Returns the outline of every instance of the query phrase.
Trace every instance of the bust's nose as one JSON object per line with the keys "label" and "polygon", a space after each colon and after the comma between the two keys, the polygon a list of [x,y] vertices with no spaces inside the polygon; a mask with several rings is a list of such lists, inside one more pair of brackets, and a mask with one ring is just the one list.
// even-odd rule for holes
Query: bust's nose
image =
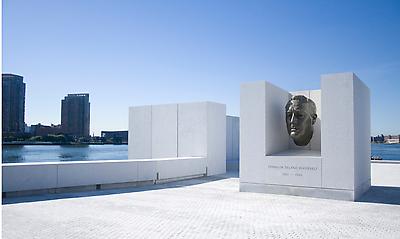
{"label": "bust's nose", "polygon": [[297,121],[297,117],[296,119],[295,114],[291,114],[290,121],[292,123],[296,123]]}

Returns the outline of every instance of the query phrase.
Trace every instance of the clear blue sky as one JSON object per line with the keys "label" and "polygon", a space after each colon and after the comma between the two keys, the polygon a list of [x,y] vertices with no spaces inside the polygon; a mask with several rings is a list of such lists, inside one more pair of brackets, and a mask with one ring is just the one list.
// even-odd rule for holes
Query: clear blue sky
{"label": "clear blue sky", "polygon": [[128,107],[138,105],[209,100],[227,104],[227,114],[239,115],[240,83],[248,81],[267,80],[287,90],[320,89],[320,74],[353,71],[369,86],[371,93],[372,134],[400,134],[399,120],[400,116],[399,98],[400,90],[400,1],[215,1],[122,1],[85,1],[79,0],[49,1],[3,0],[3,71],[22,75],[27,85],[26,96],[26,120],[28,124],[45,123],[60,123],[61,99],[68,93],[90,92],[91,110],[91,131],[98,135],[101,130],[122,130],[128,128]]}

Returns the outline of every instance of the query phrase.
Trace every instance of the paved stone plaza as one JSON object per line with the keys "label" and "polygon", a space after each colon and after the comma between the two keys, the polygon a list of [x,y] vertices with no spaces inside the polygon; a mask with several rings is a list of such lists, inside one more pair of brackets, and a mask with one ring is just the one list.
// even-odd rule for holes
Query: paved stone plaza
{"label": "paved stone plaza", "polygon": [[238,192],[239,180],[236,175],[228,174],[221,177],[209,177],[130,189],[108,190],[92,192],[12,198],[3,200],[3,238],[72,238],[187,238],[357,238],[400,238],[400,187],[374,187],[358,202],[352,202],[278,195]]}

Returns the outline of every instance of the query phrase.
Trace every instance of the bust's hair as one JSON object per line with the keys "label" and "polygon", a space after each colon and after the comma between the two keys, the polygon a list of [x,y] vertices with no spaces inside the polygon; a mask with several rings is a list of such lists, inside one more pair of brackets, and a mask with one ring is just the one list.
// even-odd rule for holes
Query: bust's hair
{"label": "bust's hair", "polygon": [[316,106],[314,102],[310,99],[302,95],[295,95],[291,97],[291,98],[288,102],[285,107],[286,111],[288,110],[293,101],[299,101],[301,105],[306,104],[307,104],[311,112],[309,112],[311,117],[312,117],[315,121],[317,117],[316,110]]}

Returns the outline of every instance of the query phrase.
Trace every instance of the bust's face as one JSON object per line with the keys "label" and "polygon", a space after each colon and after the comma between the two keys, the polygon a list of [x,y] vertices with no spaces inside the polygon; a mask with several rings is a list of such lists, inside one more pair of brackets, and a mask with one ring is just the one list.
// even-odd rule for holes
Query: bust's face
{"label": "bust's face", "polygon": [[312,113],[307,103],[302,103],[298,100],[291,100],[290,104],[286,111],[286,119],[287,131],[291,138],[295,141],[296,145],[304,146],[308,144],[312,136],[313,132],[313,125],[315,121],[312,117]]}

